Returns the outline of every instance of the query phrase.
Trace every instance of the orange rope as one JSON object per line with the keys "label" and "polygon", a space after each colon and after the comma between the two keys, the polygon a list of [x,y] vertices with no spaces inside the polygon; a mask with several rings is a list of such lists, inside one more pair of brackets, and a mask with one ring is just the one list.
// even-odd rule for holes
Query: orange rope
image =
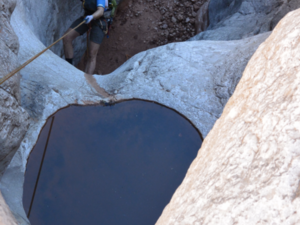
{"label": "orange rope", "polygon": [[37,58],[53,46],[61,40],[66,36],[73,30],[77,29],[80,26],[86,22],[87,21],[84,21],[81,23],[76,27],[68,32],[59,39],[52,44],[48,47],[33,57],[27,61],[22,65],[17,68],[10,73],[5,76],[1,79],[0,80],[0,85],[4,83],[4,82],[10,78],[15,74],[18,72]]}

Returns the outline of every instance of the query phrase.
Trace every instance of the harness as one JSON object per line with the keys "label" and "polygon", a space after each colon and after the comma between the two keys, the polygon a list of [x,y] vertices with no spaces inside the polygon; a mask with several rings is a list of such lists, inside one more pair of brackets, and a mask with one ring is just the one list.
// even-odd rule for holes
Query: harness
{"label": "harness", "polygon": [[[116,15],[117,4],[116,0],[108,0],[108,9],[105,9],[103,16],[99,19],[94,22],[98,25],[99,25],[103,32],[109,37],[109,31],[111,27],[115,13]],[[95,6],[97,9],[95,2],[95,0],[81,0],[83,4],[83,7],[85,11],[85,15],[89,15],[94,13],[95,11]]]}

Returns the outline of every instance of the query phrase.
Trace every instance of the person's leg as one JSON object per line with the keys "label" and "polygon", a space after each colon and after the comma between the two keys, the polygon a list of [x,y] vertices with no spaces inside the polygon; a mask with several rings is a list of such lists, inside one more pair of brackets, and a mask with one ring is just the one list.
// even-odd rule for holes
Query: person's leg
{"label": "person's leg", "polygon": [[67,36],[63,38],[63,43],[64,49],[65,59],[72,64],[72,62],[74,55],[73,51],[73,47],[72,43],[74,39],[80,35],[81,34],[74,30],[73,31],[70,27],[67,31],[67,32],[71,31],[70,32]]}
{"label": "person's leg", "polygon": [[88,74],[93,74],[96,66],[96,60],[98,51],[100,47],[100,44],[98,44],[92,41],[89,42],[89,43],[88,60],[86,65],[85,72]]}
{"label": "person's leg", "polygon": [[87,24],[83,24],[75,30],[72,30],[76,27],[85,19],[82,17],[81,17],[76,20],[75,20],[67,31],[66,33],[70,31],[70,32],[63,40],[64,49],[65,57],[66,61],[67,61],[72,64],[73,64],[73,59],[74,55],[73,51],[73,47],[72,43],[74,39],[80,35],[84,34],[88,29],[88,25]]}
{"label": "person's leg", "polygon": [[92,28],[90,34],[90,38],[88,56],[88,60],[86,65],[85,72],[88,74],[93,74],[96,66],[96,62],[97,54],[104,37],[104,33],[100,27],[99,21],[93,21],[92,26]]}

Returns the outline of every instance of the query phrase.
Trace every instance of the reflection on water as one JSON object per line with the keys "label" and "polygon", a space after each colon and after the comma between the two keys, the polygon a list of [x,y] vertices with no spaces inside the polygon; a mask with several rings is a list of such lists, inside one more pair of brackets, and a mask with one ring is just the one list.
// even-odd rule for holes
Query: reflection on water
{"label": "reflection on water", "polygon": [[[173,194],[182,181],[202,142],[195,128],[184,118],[175,112],[158,104],[135,100],[119,103],[109,107],[97,106],[71,106],[56,113],[47,151],[30,216],[31,225],[91,225],[95,224],[112,225],[154,225]],[[24,193],[23,201],[26,213],[28,211],[51,121],[51,118],[45,126],[35,147],[29,159],[25,176]]]}

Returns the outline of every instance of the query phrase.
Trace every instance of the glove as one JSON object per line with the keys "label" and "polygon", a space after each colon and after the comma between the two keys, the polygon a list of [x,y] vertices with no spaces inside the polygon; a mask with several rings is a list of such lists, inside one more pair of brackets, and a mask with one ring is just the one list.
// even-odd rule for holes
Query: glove
{"label": "glove", "polygon": [[83,20],[87,21],[84,23],[89,24],[93,19],[93,15],[89,15],[88,17],[87,15],[85,19]]}

